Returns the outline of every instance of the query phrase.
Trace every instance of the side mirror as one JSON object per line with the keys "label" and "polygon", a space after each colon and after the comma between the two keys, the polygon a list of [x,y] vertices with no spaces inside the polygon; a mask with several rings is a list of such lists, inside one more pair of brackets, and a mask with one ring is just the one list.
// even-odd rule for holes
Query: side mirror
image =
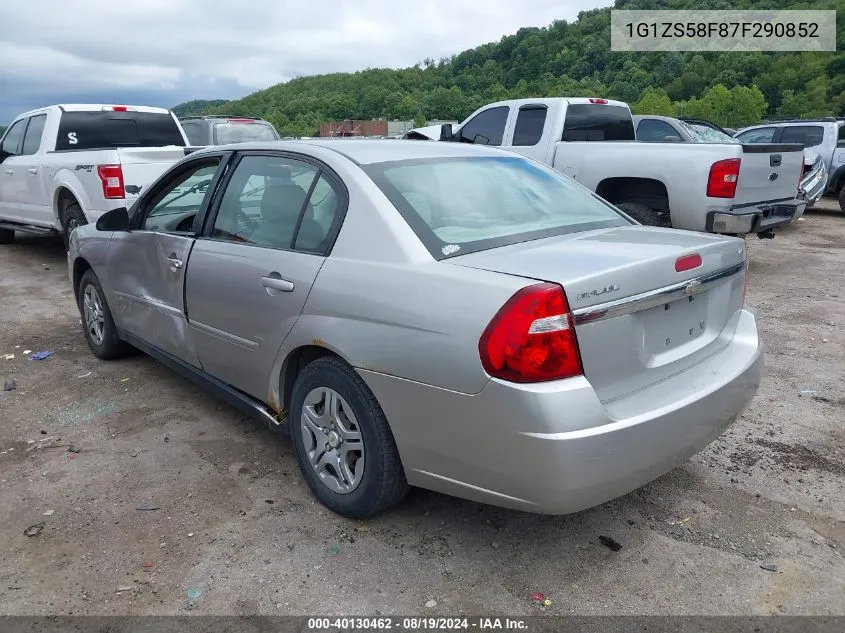
{"label": "side mirror", "polygon": [[453,135],[452,124],[449,123],[441,125],[440,141],[445,141],[449,142],[453,140]]}
{"label": "side mirror", "polygon": [[130,224],[128,211],[126,207],[121,207],[109,211],[100,217],[96,223],[96,229],[103,232],[122,231],[128,231]]}

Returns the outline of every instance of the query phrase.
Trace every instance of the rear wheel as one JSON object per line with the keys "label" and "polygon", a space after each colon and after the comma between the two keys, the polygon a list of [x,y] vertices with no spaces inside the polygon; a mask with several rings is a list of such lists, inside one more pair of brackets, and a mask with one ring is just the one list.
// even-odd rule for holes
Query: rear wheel
{"label": "rear wheel", "polygon": [[625,202],[617,202],[615,206],[640,223],[648,226],[671,227],[671,222],[668,213],[664,214],[641,203]]}
{"label": "rear wheel", "polygon": [[67,205],[62,213],[61,220],[65,248],[69,248],[69,241],[72,231],[79,226],[87,224],[85,216],[79,204],[74,201]]}
{"label": "rear wheel", "polygon": [[398,503],[409,489],[395,442],[383,411],[372,393],[360,377],[348,364],[336,357],[322,357],[307,365],[298,376],[293,388],[290,412],[290,430],[298,465],[313,494],[331,510],[349,517],[361,518],[374,515]]}
{"label": "rear wheel", "polygon": [[109,308],[105,300],[105,296],[99,281],[93,270],[88,269],[82,276],[77,293],[77,300],[82,320],[83,329],[87,343],[96,357],[105,360],[111,360],[123,357],[131,351],[131,347],[120,339]]}
{"label": "rear wheel", "polygon": [[13,230],[5,229],[0,229],[0,244],[8,244],[13,242],[15,233]]}

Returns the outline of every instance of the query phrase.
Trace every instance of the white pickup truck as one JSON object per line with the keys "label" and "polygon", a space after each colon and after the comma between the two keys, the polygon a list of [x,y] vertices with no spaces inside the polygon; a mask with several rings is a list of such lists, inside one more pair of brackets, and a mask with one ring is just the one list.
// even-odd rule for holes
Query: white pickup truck
{"label": "white pickup truck", "polygon": [[594,98],[539,98],[497,102],[482,107],[454,129],[449,124],[442,126],[440,140],[491,145],[532,157],[575,179],[643,224],[735,235],[754,233],[761,237],[774,237],[773,229],[790,223],[799,209],[798,187],[803,167],[803,147],[799,144],[744,145],[735,143],[681,144],[656,144],[636,141],[631,112],[623,102]]}
{"label": "white pickup truck", "polygon": [[114,208],[131,205],[144,187],[152,182],[172,164],[186,155],[187,139],[175,115],[167,109],[137,106],[103,105],[55,105],[22,114],[13,121],[0,141],[0,243],[12,242],[15,232],[38,234],[62,233],[66,244],[70,232],[78,225],[94,222],[104,213]]}

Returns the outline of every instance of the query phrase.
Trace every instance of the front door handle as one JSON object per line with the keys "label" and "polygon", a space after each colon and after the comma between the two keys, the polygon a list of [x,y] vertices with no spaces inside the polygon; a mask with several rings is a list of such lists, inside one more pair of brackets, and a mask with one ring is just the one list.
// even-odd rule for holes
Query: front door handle
{"label": "front door handle", "polygon": [[260,284],[267,290],[268,294],[274,295],[278,292],[292,292],[295,286],[291,281],[281,278],[280,274],[274,272],[267,276],[260,278]]}
{"label": "front door handle", "polygon": [[172,272],[175,272],[183,267],[183,261],[177,258],[175,254],[172,254],[167,258]]}
{"label": "front door handle", "polygon": [[29,168],[28,171],[29,174],[33,175],[37,175],[38,171],[37,168]]}

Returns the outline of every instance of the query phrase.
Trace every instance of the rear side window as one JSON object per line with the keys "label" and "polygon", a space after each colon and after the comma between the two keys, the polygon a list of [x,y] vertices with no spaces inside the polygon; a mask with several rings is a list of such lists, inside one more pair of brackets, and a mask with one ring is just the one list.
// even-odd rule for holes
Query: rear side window
{"label": "rear side window", "polygon": [[111,149],[122,147],[149,147],[184,146],[184,140],[176,122],[169,113],[164,113],[95,111],[93,112],[63,112],[60,122],[56,146],[57,150]]}
{"label": "rear side window", "polygon": [[527,106],[522,106],[519,111],[514,132],[513,143],[514,146],[534,146],[539,142],[542,137],[547,113],[547,107],[542,105],[531,105]]}
{"label": "rear side window", "polygon": [[602,104],[572,104],[567,107],[562,141],[635,141],[635,135],[632,118],[629,110],[622,106]]}
{"label": "rear side window", "polygon": [[510,108],[506,106],[500,106],[481,112],[467,122],[460,131],[460,142],[497,146],[501,145]]}
{"label": "rear side window", "polygon": [[766,127],[747,131],[735,136],[742,143],[754,144],[763,143],[771,143],[776,128],[770,127]]}
{"label": "rear side window", "polygon": [[822,144],[824,135],[824,130],[822,126],[789,126],[782,129],[781,143],[801,143],[805,148],[812,147]]}

